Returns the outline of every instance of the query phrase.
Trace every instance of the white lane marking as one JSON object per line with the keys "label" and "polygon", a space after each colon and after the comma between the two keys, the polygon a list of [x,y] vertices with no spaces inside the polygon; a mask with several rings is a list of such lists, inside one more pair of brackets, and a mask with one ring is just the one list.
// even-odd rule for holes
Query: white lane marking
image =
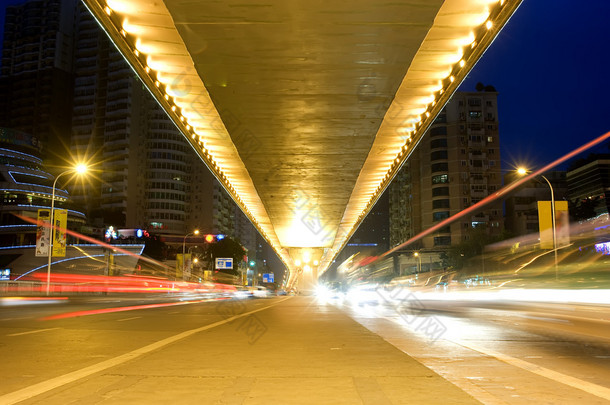
{"label": "white lane marking", "polygon": [[449,340],[454,343],[464,347],[484,354],[495,358],[508,364],[555,381],[572,387],[610,401],[610,388],[605,387],[574,377],[561,373],[552,370],[517,358],[512,357],[496,351],[468,343]]}
{"label": "white lane marking", "polygon": [[52,328],[40,329],[26,332],[16,333],[5,335],[8,336],[17,336],[29,334],[38,333],[40,332],[58,329],[60,328],[56,327],[54,328]]}
{"label": "white lane marking", "polygon": [[192,335],[233,321],[237,319],[270,308],[292,297],[287,297],[268,306],[237,315],[231,317],[199,328],[189,330],[129,352],[111,359],[106,360],[94,365],[44,381],[22,389],[0,396],[0,404],[9,405],[17,403],[31,398],[59,387],[73,382],[91,375],[119,365],[161,348],[175,342],[186,338]]}
{"label": "white lane marking", "polygon": [[119,322],[120,322],[136,319],[142,318],[141,316],[137,316],[135,317],[125,318],[117,320]]}

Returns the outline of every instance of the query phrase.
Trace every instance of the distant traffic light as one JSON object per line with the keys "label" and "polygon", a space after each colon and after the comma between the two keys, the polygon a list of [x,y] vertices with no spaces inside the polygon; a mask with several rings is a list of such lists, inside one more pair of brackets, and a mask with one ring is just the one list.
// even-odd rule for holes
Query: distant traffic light
{"label": "distant traffic light", "polygon": [[249,262],[249,266],[252,267],[254,267],[256,263],[253,259],[252,261]]}
{"label": "distant traffic light", "polygon": [[225,237],[225,235],[221,234],[213,235],[215,234],[209,234],[205,236],[205,240],[207,243],[211,243],[220,241],[224,239]]}

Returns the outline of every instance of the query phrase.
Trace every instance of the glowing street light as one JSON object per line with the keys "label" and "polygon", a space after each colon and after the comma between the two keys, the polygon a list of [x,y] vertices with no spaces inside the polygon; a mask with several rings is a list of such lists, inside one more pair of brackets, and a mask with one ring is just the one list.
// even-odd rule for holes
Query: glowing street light
{"label": "glowing street light", "polygon": [[420,273],[421,271],[421,257],[419,253],[420,252],[415,252],[414,251],[413,256],[418,258],[418,269],[417,273]]}
{"label": "glowing street light", "polygon": [[56,176],[52,188],[52,195],[49,221],[50,225],[50,236],[48,252],[47,276],[46,289],[46,295],[48,296],[50,293],[50,278],[51,268],[52,254],[54,238],[55,229],[54,224],[54,209],[55,195],[56,185],[59,178],[64,175],[70,173],[75,173],[79,175],[82,175],[86,173],[88,169],[87,165],[80,163],[73,168],[65,171]]}
{"label": "glowing street light", "polygon": [[[555,269],[556,281],[558,278],[558,269],[557,246],[556,223],[555,201],[554,196],[554,191],[551,183],[544,175],[540,175],[547,183],[550,189],[551,197],[551,211],[553,243],[554,257],[554,265]],[[521,167],[517,169],[517,174],[522,176],[527,174],[527,170]]]}
{"label": "glowing street light", "polygon": [[199,234],[199,230],[195,230],[191,233],[186,234],[183,240],[182,259],[182,272],[183,278],[184,278],[186,267],[185,252],[185,248],[186,238],[189,236],[193,235],[197,235]]}

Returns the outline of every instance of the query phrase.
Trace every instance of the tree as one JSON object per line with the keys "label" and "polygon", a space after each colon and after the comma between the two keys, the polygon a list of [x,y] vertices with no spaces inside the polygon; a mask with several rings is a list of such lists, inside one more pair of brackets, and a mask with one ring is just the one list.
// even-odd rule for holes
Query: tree
{"label": "tree", "polygon": [[461,269],[466,262],[471,258],[476,256],[482,254],[485,246],[498,240],[502,237],[492,237],[488,235],[486,227],[480,226],[469,230],[467,234],[468,238],[460,243],[449,248],[445,252],[441,252],[440,256],[443,267],[451,267],[455,269]]}
{"label": "tree", "polygon": [[597,215],[595,208],[599,203],[601,198],[596,196],[595,198],[580,200],[581,201],[573,200],[568,200],[569,208],[570,220],[576,222],[581,221],[585,221],[594,217]]}
{"label": "tree", "polygon": [[167,257],[167,246],[161,239],[158,235],[152,235],[146,239],[143,254],[158,261],[164,261]]}
{"label": "tree", "polygon": [[229,237],[225,237],[224,239],[209,244],[206,250],[205,255],[206,260],[213,264],[216,258],[233,258],[233,270],[225,270],[225,272],[236,275],[237,273],[238,275],[237,268],[238,263],[242,261],[246,253],[245,248],[237,241]]}

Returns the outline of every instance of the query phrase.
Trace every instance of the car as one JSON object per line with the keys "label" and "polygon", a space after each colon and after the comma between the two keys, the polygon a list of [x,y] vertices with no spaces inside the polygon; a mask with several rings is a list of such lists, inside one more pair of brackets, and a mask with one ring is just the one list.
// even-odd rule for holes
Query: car
{"label": "car", "polygon": [[252,286],[254,287],[249,287],[249,290],[254,298],[265,298],[269,296],[269,292],[267,288],[263,286]]}

